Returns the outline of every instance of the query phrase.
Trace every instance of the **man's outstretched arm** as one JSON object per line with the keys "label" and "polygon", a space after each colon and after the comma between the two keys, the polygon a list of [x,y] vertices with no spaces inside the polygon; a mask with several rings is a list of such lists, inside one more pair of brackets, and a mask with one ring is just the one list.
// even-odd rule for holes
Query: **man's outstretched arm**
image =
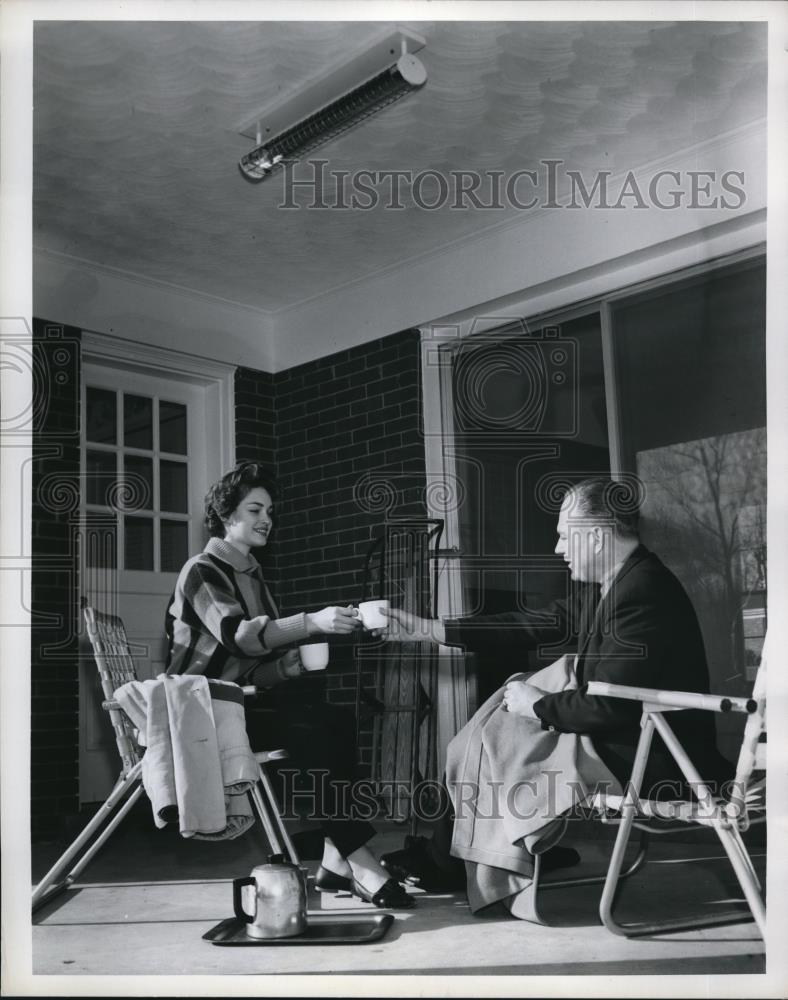
{"label": "man's outstretched arm", "polygon": [[470,651],[492,650],[506,643],[515,643],[525,648],[532,648],[542,643],[569,642],[574,634],[574,615],[567,599],[555,601],[545,608],[533,611],[516,611],[451,619],[425,619],[399,609],[381,610],[392,622],[388,637],[395,640],[420,641],[432,641],[442,644],[463,647]]}

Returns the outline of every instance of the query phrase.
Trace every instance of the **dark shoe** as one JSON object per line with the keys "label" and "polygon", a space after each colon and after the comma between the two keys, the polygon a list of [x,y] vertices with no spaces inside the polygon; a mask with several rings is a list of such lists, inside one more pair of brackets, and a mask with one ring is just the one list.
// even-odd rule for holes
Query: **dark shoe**
{"label": "dark shoe", "polygon": [[454,891],[465,888],[465,875],[463,862],[456,862],[455,870],[447,870],[437,866],[429,851],[430,842],[426,837],[406,836],[404,849],[381,856],[380,863],[397,881],[409,881],[417,884],[420,889],[430,892]]}
{"label": "dark shoe", "polygon": [[561,868],[570,867],[576,865],[580,862],[580,855],[575,849],[556,845],[542,854],[542,871],[547,872]]}
{"label": "dark shoe", "polygon": [[398,882],[392,878],[387,880],[375,893],[371,892],[354,879],[352,881],[352,893],[365,901],[373,903],[377,907],[387,909],[391,908],[404,909],[414,908],[415,904],[413,899]]}
{"label": "dark shoe", "polygon": [[317,870],[314,881],[316,889],[321,892],[353,892],[352,878],[339,875],[325,868],[321,864]]}

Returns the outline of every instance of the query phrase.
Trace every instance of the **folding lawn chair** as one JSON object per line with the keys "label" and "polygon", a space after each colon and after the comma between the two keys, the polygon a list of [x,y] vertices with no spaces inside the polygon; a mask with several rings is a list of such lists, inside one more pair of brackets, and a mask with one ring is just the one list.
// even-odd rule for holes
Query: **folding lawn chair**
{"label": "folding lawn chair", "polygon": [[[761,884],[741,835],[753,824],[765,821],[766,719],[766,644],[750,699],[624,686],[591,681],[587,689],[590,695],[623,698],[642,702],[641,732],[630,781],[623,796],[597,794],[590,805],[591,815],[619,827],[606,875],[551,881],[539,884],[539,858],[536,862],[533,890],[604,883],[599,912],[603,924],[614,934],[633,937],[755,920],[760,934],[765,937],[765,907]],[[682,917],[656,922],[620,923],[613,918],[613,908],[621,881],[639,869],[645,859],[648,834],[666,834],[693,827],[714,829],[729,859],[750,911],[740,907],[694,917]],[[724,795],[715,794],[700,775],[664,717],[667,712],[691,709],[748,714],[734,778]],[[642,783],[654,731],[660,735],[692,790],[693,800],[664,801],[641,797]],[[624,857],[633,826],[642,832],[636,859],[622,872]],[[542,923],[534,890],[533,919]]]}
{"label": "folding lawn chair", "polygon": [[[114,698],[115,691],[124,684],[137,679],[134,664],[124,626],[120,617],[104,614],[86,605],[84,615],[104,696],[102,708],[109,713],[121,762],[121,772],[109,796],[79,835],[37,885],[32,896],[33,912],[70,887],[123,820],[143,792],[141,776],[142,750],[137,741],[137,732]],[[292,863],[299,865],[300,861],[282,820],[270,780],[264,767],[267,763],[288,758],[287,750],[278,749],[254,754],[259,769],[259,780],[249,792],[254,810],[262,825],[272,854],[287,854]],[[255,695],[257,688],[251,686],[242,688],[245,696]]]}

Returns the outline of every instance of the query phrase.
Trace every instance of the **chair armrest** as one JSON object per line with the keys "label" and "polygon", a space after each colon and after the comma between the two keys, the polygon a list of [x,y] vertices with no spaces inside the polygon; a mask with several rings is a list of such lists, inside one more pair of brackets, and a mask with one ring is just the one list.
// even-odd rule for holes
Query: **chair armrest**
{"label": "chair armrest", "polygon": [[752,715],[757,709],[757,702],[752,699],[739,698],[717,695],[636,687],[595,681],[590,681],[587,686],[587,690],[590,695],[608,697],[615,697],[647,703],[649,707],[660,706],[666,709],[697,709],[718,712],[738,712]]}
{"label": "chair armrest", "polygon": [[[101,704],[102,709],[106,711],[116,711],[120,710],[120,704],[115,700],[103,700]],[[249,697],[257,694],[258,688],[253,685],[248,685],[241,688],[244,697]]]}

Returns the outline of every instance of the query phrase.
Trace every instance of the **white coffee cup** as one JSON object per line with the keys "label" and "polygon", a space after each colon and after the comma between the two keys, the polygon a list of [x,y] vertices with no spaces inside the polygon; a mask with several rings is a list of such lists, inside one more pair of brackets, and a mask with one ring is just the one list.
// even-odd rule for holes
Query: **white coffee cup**
{"label": "white coffee cup", "polygon": [[390,619],[382,614],[380,610],[381,608],[389,611],[391,601],[384,599],[361,602],[358,606],[359,615],[365,629],[370,630],[377,629],[388,628],[390,624]]}
{"label": "white coffee cup", "polygon": [[304,668],[308,671],[316,671],[325,669],[329,661],[329,646],[328,642],[320,642],[318,643],[308,643],[299,646],[299,655]]}

